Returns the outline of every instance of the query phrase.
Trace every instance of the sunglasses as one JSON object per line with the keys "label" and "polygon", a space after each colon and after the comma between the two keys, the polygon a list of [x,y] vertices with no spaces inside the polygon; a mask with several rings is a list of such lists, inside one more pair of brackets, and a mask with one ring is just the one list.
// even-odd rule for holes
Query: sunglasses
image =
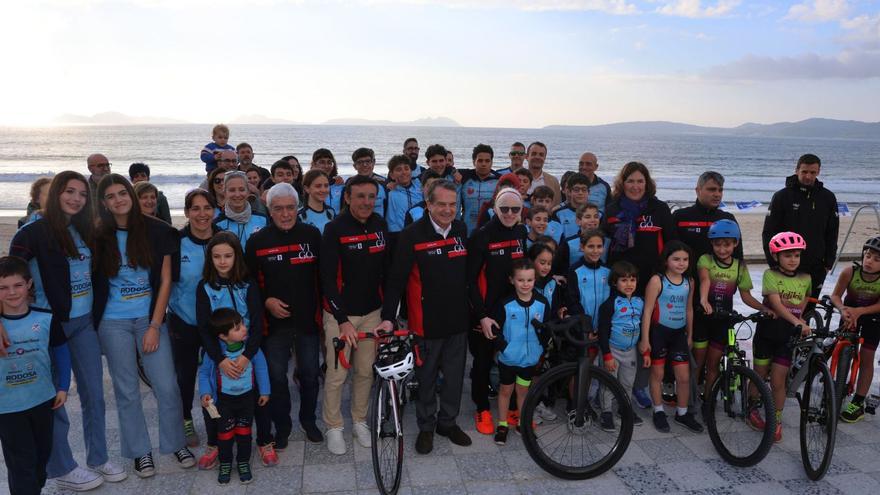
{"label": "sunglasses", "polygon": [[526,152],[522,151],[510,151],[509,154],[511,156],[524,156]]}
{"label": "sunglasses", "polygon": [[219,184],[223,183],[224,179],[219,177],[215,178],[212,180],[213,184]]}
{"label": "sunglasses", "polygon": [[500,206],[499,209],[502,214],[507,214],[511,213],[516,214],[520,213],[521,209],[521,207],[517,206]]}

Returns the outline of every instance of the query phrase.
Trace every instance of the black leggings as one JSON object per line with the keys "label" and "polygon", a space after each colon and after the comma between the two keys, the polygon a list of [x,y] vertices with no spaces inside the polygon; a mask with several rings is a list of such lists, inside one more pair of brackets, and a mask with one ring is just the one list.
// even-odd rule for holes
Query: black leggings
{"label": "black leggings", "polygon": [[[169,333],[172,346],[172,354],[183,407],[183,420],[192,420],[192,412],[194,395],[202,345],[201,339],[197,327],[189,325],[173,313],[168,313]],[[217,446],[217,427],[216,420],[210,418],[206,411],[202,407],[208,446]]]}

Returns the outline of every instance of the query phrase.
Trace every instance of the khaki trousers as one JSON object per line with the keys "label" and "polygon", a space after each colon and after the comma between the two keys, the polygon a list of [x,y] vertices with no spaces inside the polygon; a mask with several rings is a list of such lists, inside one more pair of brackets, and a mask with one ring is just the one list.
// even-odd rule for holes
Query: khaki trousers
{"label": "khaki trousers", "polygon": [[[323,420],[328,429],[343,427],[343,419],[341,411],[342,391],[349,371],[340,364],[337,369],[334,365],[336,361],[333,339],[340,336],[339,324],[332,315],[324,310],[323,315],[327,370],[326,369],[323,403]],[[353,422],[365,422],[368,411],[370,393],[374,377],[373,369],[376,353],[376,345],[374,339],[360,339],[356,350],[347,344],[343,352],[354,373],[351,386],[351,414]],[[349,321],[359,333],[371,331],[381,323],[380,308],[364,316],[348,316]]]}

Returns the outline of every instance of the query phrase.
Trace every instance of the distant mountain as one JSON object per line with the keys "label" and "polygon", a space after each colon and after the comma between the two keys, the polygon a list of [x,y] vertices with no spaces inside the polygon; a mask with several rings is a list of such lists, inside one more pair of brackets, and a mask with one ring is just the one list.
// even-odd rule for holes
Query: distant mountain
{"label": "distant mountain", "polygon": [[260,114],[245,114],[237,117],[230,122],[232,124],[249,124],[272,125],[301,125],[305,123],[281,118],[270,117]]}
{"label": "distant mountain", "polygon": [[387,120],[376,120],[352,118],[348,118],[332,119],[324,122],[323,125],[343,125],[366,126],[398,126],[421,127],[460,127],[459,123],[447,117],[432,117],[408,121],[398,122]]}
{"label": "distant mountain", "polygon": [[142,116],[132,116],[117,112],[103,112],[89,116],[70,114],[64,114],[55,119],[54,123],[61,124],[80,124],[103,125],[144,125],[167,124],[184,124],[188,122],[182,120],[164,117]]}
{"label": "distant mountain", "polygon": [[880,122],[869,122],[851,121],[817,118],[813,118],[797,122],[783,122],[771,124],[748,123],[732,128],[701,126],[672,122],[662,121],[629,122],[587,126],[552,125],[544,129],[568,129],[591,132],[606,132],[630,135],[659,134],[673,135],[690,134],[747,136],[759,137],[839,138],[880,140]]}

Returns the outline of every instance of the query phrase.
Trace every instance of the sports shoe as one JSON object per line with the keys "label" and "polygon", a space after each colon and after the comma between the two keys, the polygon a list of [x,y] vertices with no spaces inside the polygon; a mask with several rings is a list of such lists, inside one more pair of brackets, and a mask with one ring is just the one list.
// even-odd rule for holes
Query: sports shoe
{"label": "sports shoe", "polygon": [[63,476],[53,478],[57,487],[77,492],[83,492],[96,488],[104,483],[104,478],[97,472],[83,468],[78,466],[68,473]]}
{"label": "sports shoe", "polygon": [[193,454],[187,447],[183,447],[174,453],[174,455],[181,468],[187,469],[192,467],[196,465],[196,461]]}
{"label": "sports shoe", "polygon": [[490,435],[494,433],[494,422],[490,411],[486,410],[484,411],[478,411],[475,415],[475,420],[476,430],[480,433],[486,435]]}
{"label": "sports shoe", "polygon": [[646,389],[642,388],[640,389],[636,389],[632,394],[636,404],[643,409],[649,409],[652,405],[652,401],[649,394]]}
{"label": "sports shoe", "polygon": [[274,447],[274,441],[262,446],[259,445],[257,446],[260,457],[261,462],[264,466],[269,467],[277,465],[279,461],[276,453]]}
{"label": "sports shoe", "polygon": [[353,426],[354,436],[360,445],[365,448],[370,448],[371,444],[371,433],[366,423],[362,422],[355,422]]}
{"label": "sports shoe", "polygon": [[602,412],[600,416],[600,426],[603,431],[609,432],[613,432],[616,430],[613,418],[613,414],[610,412]]}
{"label": "sports shoe", "polygon": [[87,468],[101,475],[106,482],[121,482],[127,478],[127,474],[122,466],[120,466],[108,461],[102,465],[95,467],[90,466]]}
{"label": "sports shoe", "polygon": [[301,430],[304,432],[307,440],[312,443],[321,443],[324,441],[324,437],[320,430],[319,430],[314,422],[301,422],[300,425]]}
{"label": "sports shoe", "polygon": [[782,426],[781,422],[778,422],[774,433],[774,443],[778,443],[782,441]]}
{"label": "sports shoe", "polygon": [[766,428],[766,424],[762,417],[760,412],[757,407],[751,409],[747,418],[747,423],[751,429],[758,431],[762,431]]}
{"label": "sports shoe", "polygon": [[139,477],[144,478],[155,476],[155,465],[151,453],[148,453],[134,460],[135,468],[134,466],[135,472]]}
{"label": "sports shoe", "polygon": [[218,484],[228,484],[231,479],[231,472],[232,468],[231,463],[220,463],[220,466],[218,474]]}
{"label": "sports shoe", "polygon": [[327,445],[329,451],[336,455],[344,455],[346,452],[346,446],[343,434],[343,428],[331,428],[326,431]]}
{"label": "sports shoe", "polygon": [[655,411],[653,414],[653,423],[658,432],[667,433],[671,430],[667,419],[666,413],[662,411]]}
{"label": "sports shoe", "polygon": [[505,445],[507,440],[509,429],[507,426],[499,426],[495,429],[494,442],[498,445]]}
{"label": "sports shoe", "polygon": [[538,419],[549,422],[555,421],[558,417],[556,413],[550,408],[543,404],[544,403],[539,402],[535,409],[535,415]]}
{"label": "sports shoe", "polygon": [[218,460],[219,450],[217,446],[212,446],[208,445],[202,455],[198,461],[198,470],[211,470],[217,466]]}
{"label": "sports shoe", "polygon": [[246,484],[250,483],[253,479],[249,462],[239,462],[237,466],[240,481],[242,484]]}
{"label": "sports shoe", "polygon": [[454,444],[460,446],[470,446],[472,442],[471,438],[464,432],[463,432],[459,426],[454,424],[450,427],[445,429],[439,427],[435,430],[438,435],[446,437]]}
{"label": "sports shoe", "polygon": [[196,447],[200,444],[200,440],[198,435],[195,429],[194,423],[192,419],[188,420],[184,420],[184,430],[186,441],[188,447]]}
{"label": "sports shoe", "polygon": [[518,411],[508,411],[507,420],[509,426],[514,428],[518,426],[519,424],[519,415]]}
{"label": "sports shoe", "polygon": [[696,420],[692,412],[688,412],[683,415],[676,414],[674,418],[675,422],[685,427],[691,431],[697,433],[703,432],[703,426]]}
{"label": "sports shoe", "polygon": [[633,425],[636,426],[642,426],[644,422],[640,415],[634,412],[633,413]]}
{"label": "sports shoe", "polygon": [[860,420],[864,417],[865,412],[864,403],[857,404],[850,402],[846,407],[840,414],[841,420],[848,423],[854,423]]}

